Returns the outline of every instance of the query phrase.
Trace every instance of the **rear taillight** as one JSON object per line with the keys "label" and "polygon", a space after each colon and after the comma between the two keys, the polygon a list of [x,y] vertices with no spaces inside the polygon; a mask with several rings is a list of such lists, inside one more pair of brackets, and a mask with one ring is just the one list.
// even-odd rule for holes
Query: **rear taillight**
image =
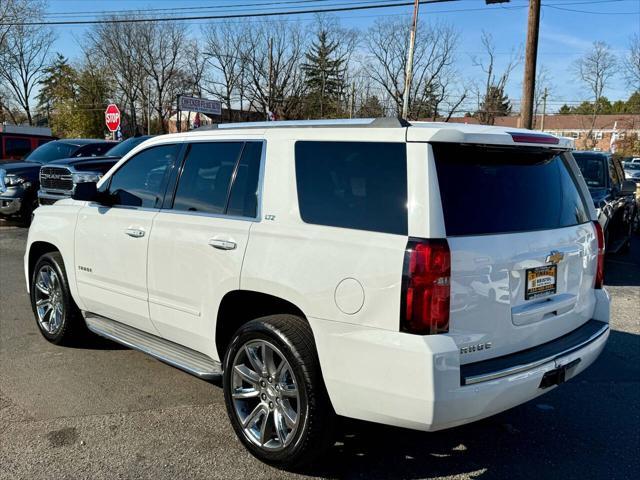
{"label": "rear taillight", "polygon": [[449,326],[450,292],[451,260],[449,247],[446,239],[410,239],[405,254],[402,285],[401,312],[400,326],[402,331],[415,334],[434,334],[448,332]]}
{"label": "rear taillight", "polygon": [[604,282],[604,257],[605,249],[604,234],[601,225],[596,221],[593,222],[596,231],[598,251],[597,256],[597,271],[596,271],[594,287],[596,289],[602,289]]}

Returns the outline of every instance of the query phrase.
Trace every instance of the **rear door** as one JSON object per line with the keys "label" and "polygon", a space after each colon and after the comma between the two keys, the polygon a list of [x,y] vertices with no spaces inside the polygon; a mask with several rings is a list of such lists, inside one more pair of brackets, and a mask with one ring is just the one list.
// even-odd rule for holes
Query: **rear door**
{"label": "rear door", "polygon": [[162,336],[173,341],[210,355],[214,354],[214,326],[219,304],[226,293],[240,288],[240,274],[251,225],[258,217],[258,181],[264,142],[218,141],[191,143],[188,147],[173,198],[153,220],[153,232],[149,245],[148,268],[149,304],[151,319]]}
{"label": "rear door", "polygon": [[452,256],[450,333],[461,348],[461,364],[516,352],[552,340],[577,328],[591,318],[595,302],[593,289],[597,255],[597,239],[585,202],[576,183],[570,155],[538,148],[481,146],[439,143],[433,146],[446,232]]}

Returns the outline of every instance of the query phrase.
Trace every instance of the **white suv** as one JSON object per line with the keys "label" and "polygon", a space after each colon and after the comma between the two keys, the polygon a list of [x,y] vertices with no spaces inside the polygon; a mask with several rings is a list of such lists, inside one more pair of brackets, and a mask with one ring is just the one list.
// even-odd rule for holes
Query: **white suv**
{"label": "white suv", "polygon": [[402,122],[394,119],[288,122],[221,125],[217,128],[154,138],[133,149],[96,184],[84,184],[71,199],[37,209],[30,229],[24,265],[36,320],[43,335],[55,344],[64,342],[88,329],[206,379],[222,375],[228,413],[237,435],[253,455],[274,465],[289,466],[308,461],[329,440],[334,414],[426,431],[448,428],[486,417],[530,400],[584,370],[599,356],[609,335],[609,297],[603,286],[603,238],[586,185],[570,153],[570,141],[529,131],[470,125]]}

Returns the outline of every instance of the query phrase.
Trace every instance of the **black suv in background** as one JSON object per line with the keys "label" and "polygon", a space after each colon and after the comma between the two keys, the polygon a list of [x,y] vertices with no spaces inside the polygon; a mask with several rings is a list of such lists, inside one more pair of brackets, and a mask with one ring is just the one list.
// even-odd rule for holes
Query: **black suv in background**
{"label": "black suv in background", "polygon": [[637,211],[637,205],[635,197],[636,184],[626,179],[620,160],[607,153],[583,151],[575,151],[573,155],[580,169],[591,194],[598,217],[598,221],[604,230],[606,251],[616,253],[628,249]]}
{"label": "black suv in background", "polygon": [[30,221],[32,210],[38,206],[37,193],[40,186],[39,181],[39,173],[42,166],[59,159],[68,158],[94,157],[103,155],[115,146],[117,142],[92,139],[67,139],[48,142],[40,146],[27,155],[23,161],[0,164],[0,218],[17,216],[22,222],[26,223]]}
{"label": "black suv in background", "polygon": [[40,205],[50,205],[61,199],[71,197],[78,183],[96,182],[121,158],[138,145],[152,136],[136,136],[128,139],[120,143],[101,156],[67,158],[53,161],[40,169],[40,189],[38,193],[38,200]]}

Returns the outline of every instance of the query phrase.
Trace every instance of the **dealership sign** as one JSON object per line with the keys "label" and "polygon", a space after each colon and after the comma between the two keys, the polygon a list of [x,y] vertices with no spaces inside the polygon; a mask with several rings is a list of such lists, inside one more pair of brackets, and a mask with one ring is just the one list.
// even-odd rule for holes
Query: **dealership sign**
{"label": "dealership sign", "polygon": [[179,95],[178,109],[182,111],[186,111],[199,112],[214,115],[221,115],[221,101]]}
{"label": "dealership sign", "polygon": [[105,112],[105,121],[106,125],[110,132],[115,132],[119,129],[120,125],[120,112],[116,104],[109,104]]}

